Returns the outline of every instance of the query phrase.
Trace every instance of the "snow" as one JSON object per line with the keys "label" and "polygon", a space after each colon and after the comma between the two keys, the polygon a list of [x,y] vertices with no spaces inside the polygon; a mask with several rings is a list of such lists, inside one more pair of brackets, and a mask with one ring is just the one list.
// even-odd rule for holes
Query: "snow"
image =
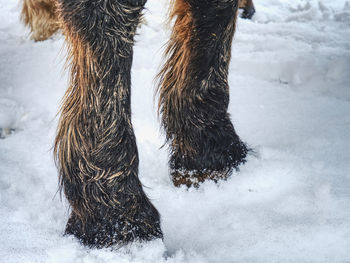
{"label": "snow", "polygon": [[88,250],[72,238],[62,236],[69,213],[67,202],[58,195],[57,174],[52,155],[52,148],[57,122],[56,114],[67,84],[67,74],[64,70],[63,36],[57,35],[48,41],[36,43],[29,40],[27,31],[19,21],[20,4],[15,1],[0,0],[0,138],[0,262],[60,262],[64,263],[143,262],[199,262],[350,262],[350,141],[349,137],[350,125],[350,2],[338,0],[331,1],[301,0],[255,0],[257,12],[252,21],[239,19],[234,42],[230,72],[231,100],[229,110],[238,133],[255,151],[244,166],[227,181],[216,184],[207,181],[198,189],[174,188],[169,177],[166,147],[161,148],[164,142],[154,103],[154,78],[161,63],[161,55],[169,33],[165,24],[166,4],[161,1],[149,0],[145,14],[147,23],[139,30],[132,73],[132,100],[133,120],[140,156],[140,178],[148,195],[161,214],[164,239],[144,244],[133,244],[118,250]]}

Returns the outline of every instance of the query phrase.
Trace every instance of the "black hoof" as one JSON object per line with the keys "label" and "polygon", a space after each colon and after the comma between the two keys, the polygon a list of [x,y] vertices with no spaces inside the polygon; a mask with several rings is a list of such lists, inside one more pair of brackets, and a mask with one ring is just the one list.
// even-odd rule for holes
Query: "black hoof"
{"label": "black hoof", "polygon": [[244,9],[241,15],[241,18],[246,19],[251,19],[255,13],[256,12],[254,7],[250,8]]}
{"label": "black hoof", "polygon": [[202,183],[208,180],[216,182],[228,179],[234,170],[238,170],[240,165],[246,163],[246,158],[250,150],[239,138],[236,134],[233,128],[229,129],[231,123],[227,119],[227,123],[223,127],[212,130],[209,129],[206,131],[208,136],[200,142],[198,142],[202,147],[196,149],[196,154],[188,153],[184,154],[176,150],[172,152],[169,164],[170,164],[171,175],[174,185],[178,187],[182,185],[198,187]]}
{"label": "black hoof", "polygon": [[[160,220],[158,212],[149,202],[145,202],[142,210],[133,211],[127,215],[110,210],[110,208],[102,207],[92,215],[87,215],[90,217],[82,219],[73,213],[71,215],[66,226],[65,235],[73,235],[84,245],[91,248],[119,247],[135,241],[149,241],[164,237],[163,236],[160,226]],[[128,209],[134,209],[132,206]]]}

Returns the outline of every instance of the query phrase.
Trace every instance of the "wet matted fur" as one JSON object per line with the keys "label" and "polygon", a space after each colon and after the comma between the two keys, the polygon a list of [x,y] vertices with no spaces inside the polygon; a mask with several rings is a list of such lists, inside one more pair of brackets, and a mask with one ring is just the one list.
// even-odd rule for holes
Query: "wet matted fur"
{"label": "wet matted fur", "polygon": [[234,32],[238,6],[238,0],[173,0],[170,18],[176,18],[171,37],[166,50],[166,61],[159,75],[159,109],[163,126],[166,132],[166,138],[170,145],[171,155],[169,163],[173,182],[177,186],[184,184],[188,186],[197,185],[207,179],[217,180],[227,178],[233,170],[245,161],[248,149],[235,132],[227,110],[229,101],[228,68],[231,56],[231,45]]}
{"label": "wet matted fur", "polygon": [[[21,15],[22,21],[30,28],[31,32],[31,39],[36,41],[40,41],[45,40],[52,36],[60,27],[58,17],[56,4],[58,0],[23,0],[22,10]],[[254,5],[252,0],[240,0],[239,7],[243,9],[242,18],[246,18],[250,19],[254,15],[255,11]],[[135,1],[136,5],[138,0],[130,0]]]}
{"label": "wet matted fur", "polygon": [[101,1],[81,0],[77,1],[67,0],[59,0],[59,13],[68,48],[71,75],[70,86],[66,93],[62,107],[55,147],[59,169],[61,187],[71,206],[72,210],[65,232],[76,236],[83,244],[94,247],[107,247],[115,245],[122,245],[135,240],[150,240],[162,237],[159,214],[145,194],[138,178],[138,155],[135,138],[131,122],[130,83],[130,71],[132,63],[135,31],[141,19],[141,14],[145,1],[129,0],[107,0]]}
{"label": "wet matted fur", "polygon": [[[106,247],[125,244],[137,240],[150,240],[162,237],[159,214],[144,193],[138,177],[138,154],[131,121],[130,96],[130,70],[132,63],[134,36],[146,0],[56,0],[24,0],[22,15],[24,22],[31,27],[33,40],[43,40],[52,35],[60,25],[66,37],[71,76],[70,85],[65,95],[55,145],[56,160],[59,168],[60,185],[72,209],[65,233],[74,235],[84,244],[91,247]],[[227,77],[231,43],[234,32],[238,6],[247,9],[251,0],[216,0],[173,0],[171,17],[176,19],[167,51],[168,58],[160,74],[159,107],[171,150],[170,167],[174,185],[197,185],[207,179],[224,179],[245,160],[248,149],[236,134],[227,111],[229,96]]]}
{"label": "wet matted fur", "polygon": [[21,16],[22,21],[30,28],[31,32],[31,39],[37,41],[41,41],[46,39],[53,35],[60,27],[58,18],[57,13],[56,0],[23,0]]}

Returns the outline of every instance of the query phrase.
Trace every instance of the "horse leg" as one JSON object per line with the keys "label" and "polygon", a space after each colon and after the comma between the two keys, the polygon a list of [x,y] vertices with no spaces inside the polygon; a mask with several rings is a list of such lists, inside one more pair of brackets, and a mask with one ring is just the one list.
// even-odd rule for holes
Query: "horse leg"
{"label": "horse leg", "polygon": [[65,95],[55,145],[55,151],[59,170],[61,186],[72,210],[66,229],[66,234],[74,235],[84,244],[91,247],[108,247],[114,245],[121,245],[137,240],[150,240],[162,237],[159,214],[145,194],[138,178],[138,154],[131,119],[130,86],[131,82],[130,71],[132,64],[135,31],[139,23],[145,0],[106,0],[102,1],[88,0],[59,0],[59,14],[67,44],[70,61],[70,85]]}
{"label": "horse leg", "polygon": [[231,53],[231,45],[234,32],[238,6],[238,0],[175,0],[171,12],[171,18],[176,17],[174,28],[166,51],[167,59],[159,75],[159,109],[167,140],[170,144],[171,156],[169,161],[173,183],[177,186],[182,185],[195,186],[207,179],[215,180],[226,179],[239,164],[244,163],[248,150],[235,131],[227,111],[229,101],[228,70]]}

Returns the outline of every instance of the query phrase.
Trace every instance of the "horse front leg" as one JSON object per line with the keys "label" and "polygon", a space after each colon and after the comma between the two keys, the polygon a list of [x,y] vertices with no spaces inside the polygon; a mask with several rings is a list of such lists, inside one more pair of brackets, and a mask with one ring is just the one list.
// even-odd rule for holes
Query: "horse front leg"
{"label": "horse front leg", "polygon": [[215,180],[226,179],[232,171],[245,161],[248,150],[235,131],[227,111],[229,101],[228,70],[230,60],[232,39],[234,32],[238,6],[238,0],[175,0],[172,7],[171,16],[176,18],[170,41],[166,51],[167,59],[164,66],[159,75],[160,82],[159,91],[159,109],[171,151],[170,166],[173,183],[177,186],[181,185],[196,186],[207,179]]}
{"label": "horse front leg", "polygon": [[55,147],[61,186],[72,210],[66,229],[66,234],[74,235],[85,245],[93,247],[106,247],[125,244],[137,240],[150,240],[162,237],[159,214],[145,194],[138,178],[138,154],[131,119],[130,86],[131,82],[130,71],[132,63],[135,31],[139,23],[145,1],[129,0],[59,0],[59,13],[67,43],[70,62],[70,85],[66,93],[62,107]]}

